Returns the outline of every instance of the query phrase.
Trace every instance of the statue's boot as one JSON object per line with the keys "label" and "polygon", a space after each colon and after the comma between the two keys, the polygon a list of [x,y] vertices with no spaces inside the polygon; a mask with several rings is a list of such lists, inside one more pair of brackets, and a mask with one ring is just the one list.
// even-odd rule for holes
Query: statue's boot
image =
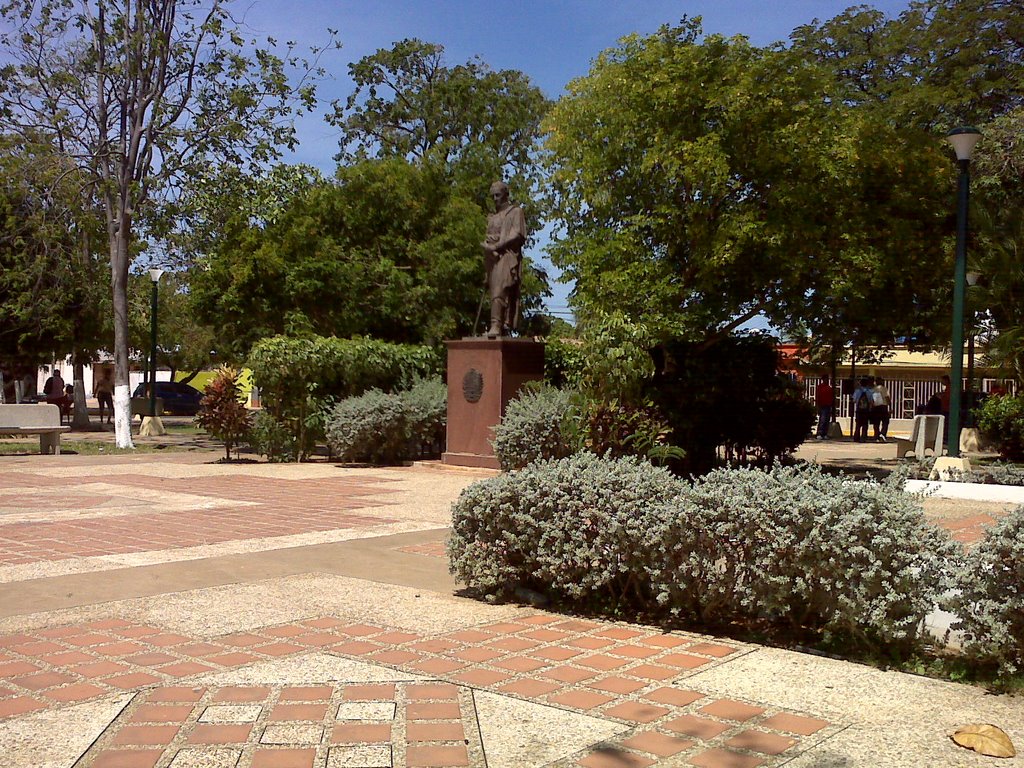
{"label": "statue's boot", "polygon": [[503,334],[503,319],[505,308],[505,300],[497,297],[491,299],[490,314],[490,327],[486,334],[488,338],[500,338]]}

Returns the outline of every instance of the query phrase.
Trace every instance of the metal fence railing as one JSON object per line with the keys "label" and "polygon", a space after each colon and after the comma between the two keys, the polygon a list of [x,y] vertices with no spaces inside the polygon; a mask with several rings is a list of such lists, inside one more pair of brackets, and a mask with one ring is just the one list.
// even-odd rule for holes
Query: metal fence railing
{"label": "metal fence railing", "polygon": [[[925,405],[933,395],[941,391],[942,387],[941,381],[937,379],[915,379],[895,377],[883,379],[891,397],[890,415],[894,419],[912,419]],[[855,387],[850,379],[838,381],[841,386],[841,394],[838,398],[837,418],[850,418],[852,410],[852,394]],[[987,393],[998,387],[1009,393],[1014,393],[1014,381],[1009,379],[984,378],[980,380],[980,391]],[[822,379],[818,377],[808,377],[803,380],[804,395],[813,404],[815,389]]]}

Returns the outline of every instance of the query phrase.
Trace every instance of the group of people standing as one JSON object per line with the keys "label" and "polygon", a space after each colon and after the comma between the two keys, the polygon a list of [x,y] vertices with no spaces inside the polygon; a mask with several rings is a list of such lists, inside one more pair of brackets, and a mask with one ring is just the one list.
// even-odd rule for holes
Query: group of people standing
{"label": "group of people standing", "polygon": [[877,442],[886,442],[891,415],[890,413],[891,397],[882,380],[871,377],[862,377],[858,388],[854,390],[853,398],[855,419],[854,430],[854,441],[863,442],[868,440],[868,424],[873,428],[873,439]]}
{"label": "group of people standing", "polygon": [[[882,380],[871,377],[860,378],[859,386],[853,391],[853,404],[855,417],[854,440],[858,442],[868,441],[868,424],[873,426],[873,439],[878,442],[886,442],[891,415],[890,411],[891,397]],[[817,439],[826,440],[835,405],[835,392],[829,378],[823,378],[815,389],[815,404],[818,410]]]}

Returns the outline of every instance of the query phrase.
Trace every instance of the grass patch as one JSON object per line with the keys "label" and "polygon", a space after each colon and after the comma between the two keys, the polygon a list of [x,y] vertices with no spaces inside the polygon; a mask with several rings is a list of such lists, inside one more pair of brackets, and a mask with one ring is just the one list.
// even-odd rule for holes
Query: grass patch
{"label": "grass patch", "polygon": [[183,435],[206,435],[205,431],[192,422],[185,424],[164,424],[165,429],[168,434]]}
{"label": "grass patch", "polygon": [[[89,441],[61,440],[61,454],[96,455],[135,455],[141,453],[178,452],[190,450],[188,446],[168,445],[137,444],[134,449],[121,449],[110,443],[99,441]],[[0,455],[39,455],[39,441],[0,441]]]}

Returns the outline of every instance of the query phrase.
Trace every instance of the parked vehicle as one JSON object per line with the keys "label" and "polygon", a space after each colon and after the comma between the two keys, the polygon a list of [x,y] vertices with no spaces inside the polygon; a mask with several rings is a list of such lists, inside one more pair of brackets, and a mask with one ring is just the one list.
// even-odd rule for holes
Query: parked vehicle
{"label": "parked vehicle", "polygon": [[[179,382],[173,382],[157,381],[156,386],[156,397],[163,400],[163,410],[164,414],[193,416],[198,413],[203,394],[198,390],[190,385]],[[148,385],[144,383],[138,385],[132,397],[141,398],[148,397]]]}

